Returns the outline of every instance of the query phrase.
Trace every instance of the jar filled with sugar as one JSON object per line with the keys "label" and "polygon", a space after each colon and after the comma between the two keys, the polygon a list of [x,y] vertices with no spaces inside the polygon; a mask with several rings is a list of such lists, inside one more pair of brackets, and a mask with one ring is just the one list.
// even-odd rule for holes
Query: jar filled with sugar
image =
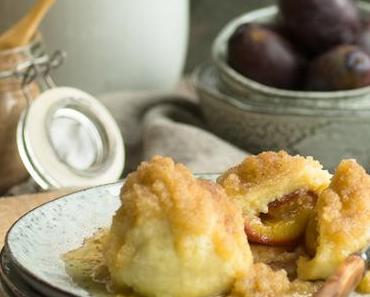
{"label": "jar filled with sugar", "polygon": [[29,45],[0,51],[0,193],[4,193],[4,191],[28,178],[28,173],[19,155],[17,146],[16,133],[18,122],[22,113],[27,106],[29,100],[34,100],[40,93],[39,84],[35,81],[23,86],[22,68],[28,67],[34,59],[43,57],[45,55],[42,40],[38,35]]}
{"label": "jar filled with sugar", "polygon": [[36,30],[55,0],[38,0],[24,17],[0,36],[0,195],[5,193],[10,188],[23,182],[30,175],[35,183],[44,190],[68,187],[84,187],[113,182],[120,178],[124,164],[124,146],[119,127],[110,113],[97,99],[81,90],[68,87],[57,87],[52,78],[53,70],[61,65],[64,59],[63,51],[57,51],[52,55],[46,54],[40,35]]}

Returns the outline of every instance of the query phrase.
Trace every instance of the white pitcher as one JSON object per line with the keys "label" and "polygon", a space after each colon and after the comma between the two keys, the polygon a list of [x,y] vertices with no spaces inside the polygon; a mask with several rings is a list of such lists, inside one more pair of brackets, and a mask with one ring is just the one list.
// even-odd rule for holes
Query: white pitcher
{"label": "white pitcher", "polygon": [[[121,90],[134,89],[170,89],[177,83],[181,76],[186,55],[188,36],[189,14],[189,0],[58,0],[45,20],[41,28],[48,50],[63,49],[67,51],[68,57],[65,64],[54,75],[58,85],[65,85],[74,86],[96,94]],[[0,0],[0,29],[3,30],[27,11],[33,1],[25,0]]]}

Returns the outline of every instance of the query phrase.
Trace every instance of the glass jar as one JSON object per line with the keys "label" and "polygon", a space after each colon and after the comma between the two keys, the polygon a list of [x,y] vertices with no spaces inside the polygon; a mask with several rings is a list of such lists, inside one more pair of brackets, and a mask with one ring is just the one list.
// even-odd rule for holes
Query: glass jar
{"label": "glass jar", "polygon": [[40,89],[37,82],[32,82],[26,86],[22,86],[23,78],[19,71],[20,66],[30,63],[37,57],[44,55],[42,39],[38,36],[33,42],[26,46],[8,50],[0,51],[0,195],[11,187],[27,179],[28,173],[21,160],[18,151],[16,137],[16,132],[19,119],[22,113],[27,106],[29,102],[36,98],[40,93]]}

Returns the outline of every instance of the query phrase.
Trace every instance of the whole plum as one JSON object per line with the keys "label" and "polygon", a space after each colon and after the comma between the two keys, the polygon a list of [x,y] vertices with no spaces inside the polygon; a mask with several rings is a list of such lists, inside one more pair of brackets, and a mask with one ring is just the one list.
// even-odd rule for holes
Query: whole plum
{"label": "whole plum", "polygon": [[367,23],[364,23],[360,33],[358,35],[356,44],[363,50],[368,54],[370,55],[370,22],[365,22]]}
{"label": "whole plum", "polygon": [[288,29],[295,40],[301,45],[314,54],[318,54],[328,50],[336,45],[345,44],[350,44],[355,42],[356,36],[361,26],[359,12],[353,0],[279,0],[279,6],[282,19]]}
{"label": "whole plum", "polygon": [[228,62],[230,66],[243,75],[260,83],[270,86],[283,89],[295,89],[299,87],[303,76],[305,61],[302,57],[293,47],[289,42],[277,33],[270,29],[261,25],[248,23],[239,26],[229,40],[228,45]]}
{"label": "whole plum", "polygon": [[309,68],[306,85],[306,89],[316,91],[328,91],[345,90],[363,87],[370,85],[370,57],[362,50],[358,47],[353,45],[342,45],[336,47],[314,60]]}

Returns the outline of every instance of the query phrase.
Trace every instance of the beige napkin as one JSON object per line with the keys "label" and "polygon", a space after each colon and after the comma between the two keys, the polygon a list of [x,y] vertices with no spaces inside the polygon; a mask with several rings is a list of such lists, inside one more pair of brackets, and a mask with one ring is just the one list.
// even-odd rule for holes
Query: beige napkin
{"label": "beige napkin", "polygon": [[120,126],[126,147],[126,173],[134,170],[141,160],[146,160],[157,154],[168,156],[190,167],[193,172],[204,173],[220,172],[239,162],[245,157],[246,153],[209,132],[203,118],[195,95],[190,91],[188,87],[183,85],[178,88],[176,92],[170,93],[140,92],[120,93],[104,96],[99,99],[108,107]]}

